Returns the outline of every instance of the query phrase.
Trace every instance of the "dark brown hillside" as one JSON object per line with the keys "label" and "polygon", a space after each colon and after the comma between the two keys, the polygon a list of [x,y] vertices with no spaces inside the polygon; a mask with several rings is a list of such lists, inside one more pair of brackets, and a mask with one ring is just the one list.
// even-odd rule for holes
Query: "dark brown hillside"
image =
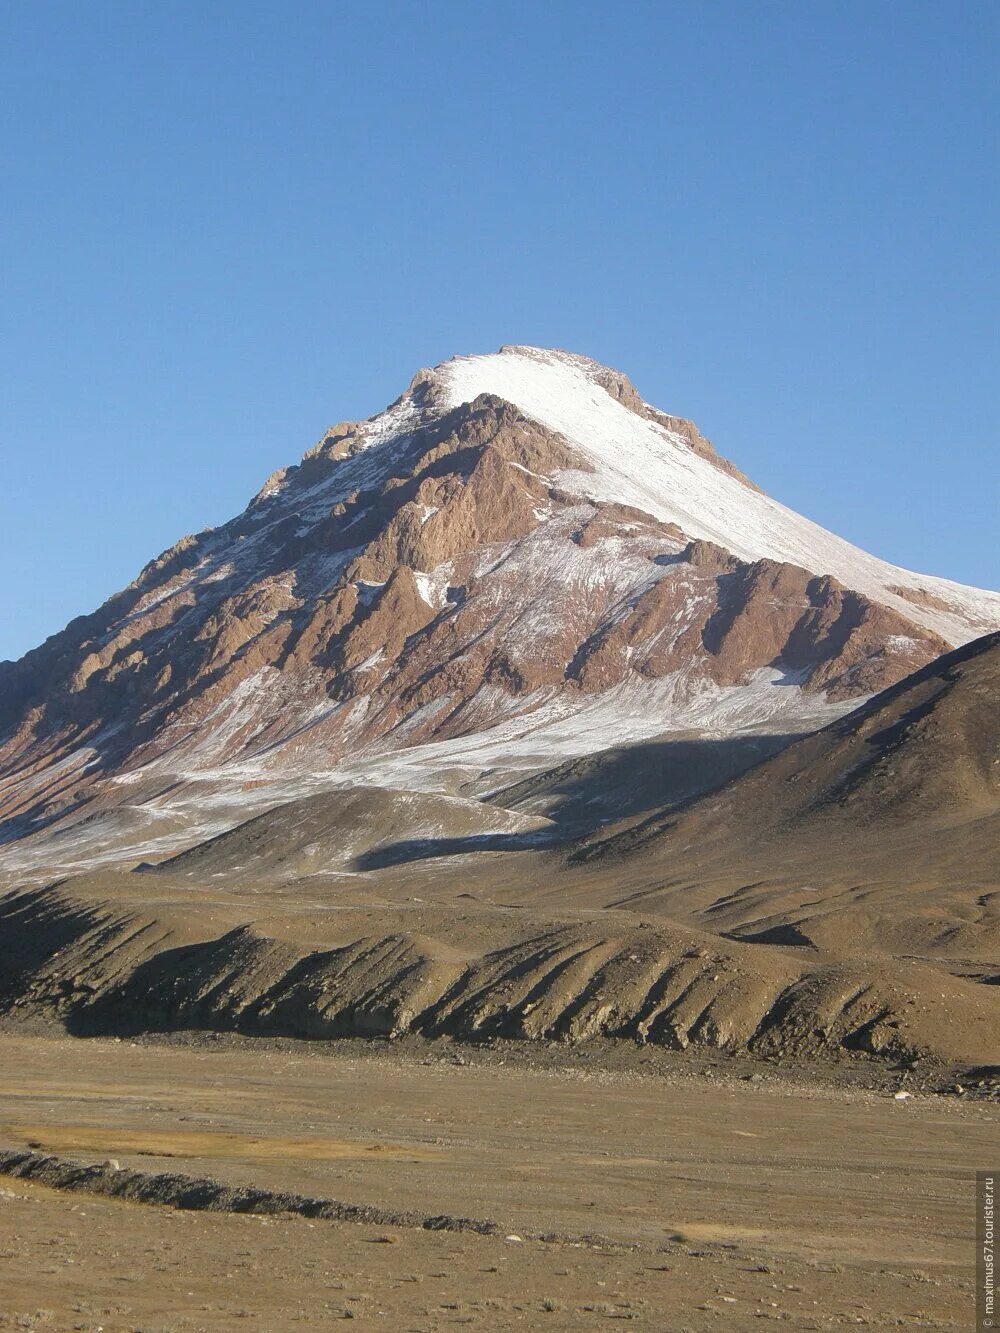
{"label": "dark brown hillside", "polygon": [[923,822],[944,823],[983,818],[1000,810],[1000,634],[990,634],[946,655],[883,692],[846,717],[797,742],[678,815],[662,814],[604,844],[604,850],[650,851],[662,837],[687,838],[697,829],[725,825],[761,841],[792,834],[808,825],[855,827]]}
{"label": "dark brown hillside", "polygon": [[1000,951],[1000,635],[992,634],[942,657],[834,724],[795,743],[713,793],[669,808],[608,836],[593,838],[568,858],[582,877],[575,889],[578,900],[658,912],[745,939],[822,948],[838,954],[875,953],[946,959],[953,972],[992,979]]}

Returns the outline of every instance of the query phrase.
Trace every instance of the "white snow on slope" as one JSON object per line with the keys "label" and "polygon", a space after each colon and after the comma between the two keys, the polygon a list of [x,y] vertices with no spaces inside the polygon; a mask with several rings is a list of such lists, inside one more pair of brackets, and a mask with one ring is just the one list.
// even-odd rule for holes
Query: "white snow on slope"
{"label": "white snow on slope", "polygon": [[481,796],[539,770],[587,754],[656,737],[729,737],[739,734],[791,733],[812,730],[830,723],[858,704],[858,700],[834,702],[804,692],[790,677],[772,669],[762,669],[740,686],[720,687],[700,681],[693,688],[684,670],[654,682],[629,681],[585,698],[553,697],[534,710],[505,719],[488,728],[445,740],[367,754],[343,761],[331,777],[336,784],[366,784],[415,790],[475,792]]}
{"label": "white snow on slope", "polygon": [[[276,672],[267,668],[249,679],[218,709],[223,715],[185,771],[162,759],[112,781],[130,787],[169,773],[175,781],[146,800],[137,800],[0,848],[0,888],[15,879],[22,884],[101,865],[128,864],[171,856],[285,802],[345,787],[382,787],[400,791],[434,793],[467,801],[484,796],[533,773],[583,755],[652,738],[729,737],[737,734],[796,733],[826,725],[856,705],[858,700],[831,703],[820,696],[805,694],[791,677],[770,669],[758,670],[745,685],[725,687],[689,680],[685,671],[657,681],[631,681],[585,698],[539,697],[538,706],[470,734],[393,749],[389,741],[333,766],[315,767],[316,753],[304,750],[285,757],[268,749],[226,761],[215,742],[252,722],[255,701],[261,710],[273,709]],[[98,757],[95,750],[80,750],[72,758],[82,766]],[[505,831],[506,812],[497,807],[495,830]]]}
{"label": "white snow on slope", "polygon": [[[562,474],[560,484],[589,498],[627,503],[664,521],[677,523],[689,536],[713,541],[743,559],[769,558],[792,563],[819,574],[831,574],[849,587],[887,604],[957,646],[1000,625],[1000,595],[905,570],[866,553],[767,496],[753,490],[692,451],[682,437],[624,407],[593,379],[594,364],[570,354],[516,346],[491,355],[457,358],[437,368],[452,408],[488,392],[512,402],[523,412],[579,447],[597,471]],[[888,590],[899,585],[944,601],[955,611],[920,606]]]}

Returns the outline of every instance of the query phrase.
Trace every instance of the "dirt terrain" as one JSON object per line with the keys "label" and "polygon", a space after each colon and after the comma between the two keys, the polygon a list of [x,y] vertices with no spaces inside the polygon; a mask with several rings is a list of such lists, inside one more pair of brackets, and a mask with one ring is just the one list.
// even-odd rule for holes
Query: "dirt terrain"
{"label": "dirt terrain", "polygon": [[82,1162],[106,1162],[103,1179],[166,1173],[417,1214],[493,1222],[496,1234],[290,1216],[217,1213],[130,1202],[0,1174],[0,1327],[95,1331],[319,1327],[347,1317],[371,1328],[583,1328],[621,1321],[649,1329],[756,1328],[763,1319],[806,1330],[854,1326],[965,1329],[971,1319],[972,1171],[992,1157],[997,1122],[990,1106],[927,1093],[896,1101],[905,1074],[870,1088],[787,1068],[747,1081],[748,1066],[652,1051],[507,1047],[469,1050],[442,1043],[312,1043],[215,1040],[80,1041],[8,1030],[1,1038],[0,1145]]}
{"label": "dirt terrain", "polygon": [[[418,1036],[581,1041],[603,1039],[772,1060],[903,1063],[967,1080],[968,1070],[1000,1065],[998,801],[998,637],[991,636],[947,656],[823,731],[797,741],[717,790],[589,837],[554,842],[549,817],[443,797],[416,800],[404,793],[341,793],[290,802],[167,862],[128,873],[97,872],[0,897],[0,1011],[18,1019],[57,1020],[71,1033],[91,1035],[194,1029],[283,1037]],[[427,805],[449,809],[448,837],[389,840],[409,809],[425,820]],[[516,796],[558,801],[568,774]],[[484,833],[475,811],[508,820],[507,832]]]}
{"label": "dirt terrain", "polygon": [[326,1327],[342,1319],[370,1329],[578,1329],[620,1321],[658,1333],[731,1327],[968,1329],[972,1315],[974,1170],[995,1166],[1000,1055],[1000,594],[890,566],[767,497],[687,421],[652,408],[623,374],[567,351],[513,345],[423,370],[383,413],[335,426],[222,527],[182,537],[121,590],[0,673],[0,1328],[115,1333]]}
{"label": "dirt terrain", "polygon": [[965,1329],[971,1320],[973,1171],[992,1164],[1000,1090],[999,635],[950,653],[816,733],[663,741],[551,766],[511,785],[504,769],[491,789],[448,794],[354,787],[291,798],[172,856],[55,879],[7,877],[0,898],[0,1326],[100,1331],[325,1326],[334,1318],[399,1329],[581,1327],[618,1319],[654,1330],[757,1327],[759,1319],[819,1330],[848,1324]]}

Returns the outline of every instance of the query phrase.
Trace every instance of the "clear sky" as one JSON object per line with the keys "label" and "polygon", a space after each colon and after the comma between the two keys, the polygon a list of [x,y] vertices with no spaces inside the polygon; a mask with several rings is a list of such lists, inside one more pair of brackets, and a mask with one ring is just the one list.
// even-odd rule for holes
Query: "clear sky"
{"label": "clear sky", "polygon": [[690,417],[768,492],[894,562],[990,587],[1000,584],[997,520],[997,135],[996,59],[1000,5],[970,1],[634,0],[482,0],[171,0],[167,3],[6,0],[0,9],[0,460],[0,657],[18,655],[131,580],[146,561],[183,534],[231,518],[274,468],[295,461],[332,421],[369,415],[400,393],[418,366],[515,341],[566,347],[622,368],[657,406]]}

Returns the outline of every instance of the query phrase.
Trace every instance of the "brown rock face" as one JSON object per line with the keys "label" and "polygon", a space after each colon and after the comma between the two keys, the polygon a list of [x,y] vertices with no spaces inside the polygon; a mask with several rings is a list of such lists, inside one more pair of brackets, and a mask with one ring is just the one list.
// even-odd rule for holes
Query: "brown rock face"
{"label": "brown rock face", "polygon": [[895,612],[845,588],[830,576],[815,577],[797,566],[764,560],[748,564],[738,561],[734,570],[718,575],[718,609],[705,624],[702,641],[712,657],[712,676],[721,684],[735,684],[762,663],[798,674],[807,686],[824,689],[830,698],[850,698],[876,689],[884,682],[890,644],[894,662],[912,669],[949,648],[942,638],[914,627]]}
{"label": "brown rock face", "polygon": [[[853,698],[893,683],[949,646],[902,614],[820,573],[770,559],[749,562],[627,502],[586,497],[566,480],[594,472],[579,448],[501,397],[486,393],[454,409],[443,400],[438,372],[423,372],[384,416],[331,428],[298,465],[275,474],[242,514],[224,527],[185,538],[144,568],[134,583],[15,663],[0,665],[0,838],[18,837],[58,815],[122,801],[135,781],[155,791],[237,762],[265,771],[329,770],[360,754],[477,733],[511,718],[559,705],[560,717],[614,689],[649,690],[650,709],[666,707],[652,686],[671,681],[678,698],[736,689],[764,670],[830,701]],[[593,378],[622,406],[687,442],[692,453],[737,476],[689,424],[649,409],[625,377],[597,368]]]}
{"label": "brown rock face", "polygon": [[647,588],[629,609],[580,648],[571,672],[586,690],[606,689],[634,671],[648,678],[661,678],[697,660],[704,676],[722,687],[739,685],[764,667],[782,671],[807,688],[821,689],[833,700],[870,692],[899,666],[901,675],[949,648],[938,636],[917,629],[894,612],[844,588],[830,577],[816,577],[795,566],[771,561],[741,562],[707,541],[689,542],[682,555],[686,569]]}

